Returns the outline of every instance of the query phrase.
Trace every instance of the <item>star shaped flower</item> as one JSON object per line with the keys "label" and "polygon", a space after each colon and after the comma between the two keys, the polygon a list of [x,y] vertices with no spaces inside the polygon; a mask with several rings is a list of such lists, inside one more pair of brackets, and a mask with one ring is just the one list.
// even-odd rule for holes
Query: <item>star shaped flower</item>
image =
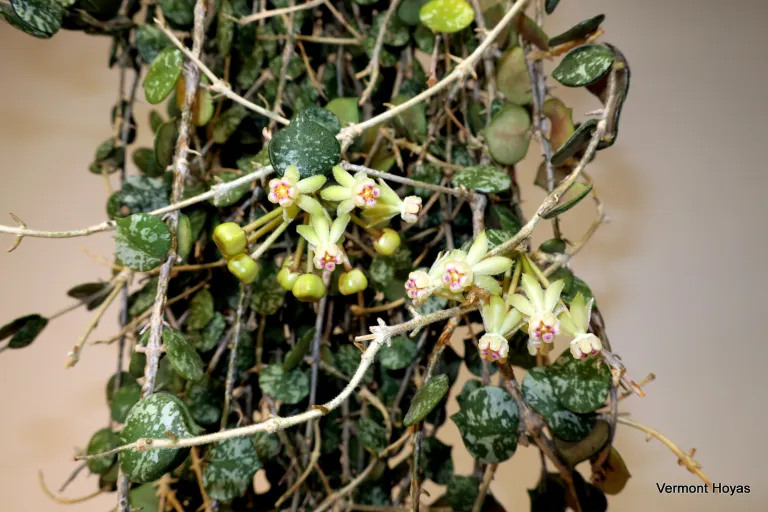
{"label": "star shaped flower", "polygon": [[348,172],[339,166],[333,166],[333,175],[338,185],[332,185],[322,190],[320,194],[323,199],[331,201],[338,201],[337,212],[338,215],[343,215],[348,213],[356,207],[363,209],[371,208],[376,205],[381,192],[380,188],[375,181],[362,171],[357,173],[353,176]]}
{"label": "star shaped flower", "polygon": [[575,359],[582,359],[586,358],[590,355],[600,352],[602,348],[602,344],[599,338],[594,334],[587,332],[589,328],[592,307],[594,303],[593,298],[586,302],[582,294],[578,293],[571,303],[569,311],[565,311],[560,315],[559,319],[562,330],[575,338],[570,343],[570,350]]}
{"label": "star shaped flower", "polygon": [[492,362],[504,361],[507,357],[509,349],[507,336],[522,326],[524,322],[522,315],[517,309],[510,307],[499,295],[492,295],[488,303],[483,306],[481,313],[486,333],[479,339],[478,346],[482,358]]}
{"label": "star shaped flower", "polygon": [[381,224],[394,217],[400,215],[401,219],[408,223],[415,223],[418,219],[418,215],[422,207],[422,199],[417,196],[411,196],[401,199],[393,189],[383,180],[378,181],[380,194],[375,205],[364,210],[362,215],[372,226]]}
{"label": "star shaped flower", "polygon": [[327,271],[333,271],[337,265],[342,263],[344,257],[342,249],[338,244],[350,219],[348,215],[339,216],[330,224],[324,215],[316,215],[312,214],[310,217],[310,225],[303,225],[297,226],[297,232],[307,240],[314,252],[313,261],[317,269]]}
{"label": "star shaped flower", "polygon": [[558,280],[552,283],[544,291],[537,279],[528,273],[524,273],[521,277],[521,285],[526,295],[515,294],[508,297],[508,302],[525,316],[528,323],[528,331],[529,337],[528,348],[531,355],[535,355],[541,342],[552,343],[560,328],[560,324],[556,315],[555,310],[564,284],[563,280]]}
{"label": "star shaped flower", "polygon": [[282,207],[285,219],[291,219],[295,217],[299,208],[314,215],[322,214],[323,210],[319,202],[309,195],[322,187],[326,180],[325,176],[317,175],[302,179],[296,166],[291,165],[286,168],[284,175],[280,178],[275,178],[269,181],[269,189],[267,197],[269,201]]}

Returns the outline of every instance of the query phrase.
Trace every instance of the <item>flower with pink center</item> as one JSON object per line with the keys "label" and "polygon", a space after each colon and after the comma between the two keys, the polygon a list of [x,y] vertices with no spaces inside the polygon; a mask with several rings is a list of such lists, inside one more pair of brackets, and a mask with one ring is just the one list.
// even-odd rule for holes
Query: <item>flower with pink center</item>
{"label": "flower with pink center", "polygon": [[294,202],[298,195],[298,191],[296,187],[296,182],[285,176],[282,178],[277,178],[270,180],[269,187],[268,200],[284,208],[291,206]]}
{"label": "flower with pink center", "polygon": [[500,335],[492,333],[487,333],[482,336],[478,342],[478,348],[482,358],[490,362],[500,362],[506,360],[509,350],[509,344],[506,338]]}
{"label": "flower with pink center", "polygon": [[473,275],[470,265],[464,261],[454,260],[446,263],[443,268],[442,281],[447,288],[453,293],[460,293],[470,286],[473,282]]}
{"label": "flower with pink center", "polygon": [[421,271],[414,271],[409,274],[408,282],[406,280],[405,287],[407,296],[413,300],[417,305],[423,303],[428,298],[431,293],[433,288],[432,280],[427,272]]}
{"label": "flower with pink center", "polygon": [[369,208],[375,206],[378,198],[380,195],[380,189],[376,184],[374,180],[369,178],[364,178],[364,179],[357,181],[353,190],[353,197],[355,205],[359,208]]}
{"label": "flower with pink center", "polygon": [[316,268],[328,271],[334,271],[337,265],[343,263],[343,255],[337,244],[325,244],[316,248],[313,260]]}
{"label": "flower with pink center", "polygon": [[293,219],[299,211],[299,208],[312,214],[322,214],[323,209],[319,202],[309,195],[317,191],[325,183],[326,178],[321,175],[300,179],[300,173],[296,166],[291,165],[286,168],[282,177],[269,180],[269,191],[267,197],[269,201],[280,206],[286,219]]}
{"label": "flower with pink center", "polygon": [[599,338],[595,335],[588,332],[594,298],[586,301],[581,293],[578,293],[571,303],[568,311],[564,311],[560,316],[560,324],[564,332],[574,337],[570,345],[570,350],[575,359],[583,359],[598,353],[602,350],[602,344]]}
{"label": "flower with pink center", "polygon": [[544,290],[534,276],[525,272],[521,277],[521,284],[526,296],[515,294],[508,297],[508,302],[525,316],[528,323],[529,342],[528,347],[530,354],[535,355],[540,344],[553,342],[560,329],[560,323],[555,312],[558,307],[559,298],[564,284],[562,279],[552,283]]}
{"label": "flower with pink center", "polygon": [[486,333],[479,339],[478,346],[481,357],[487,361],[498,362],[505,360],[508,354],[509,348],[507,337],[520,328],[524,323],[522,316],[518,310],[510,307],[499,295],[492,295],[487,303],[482,306],[481,313]]}

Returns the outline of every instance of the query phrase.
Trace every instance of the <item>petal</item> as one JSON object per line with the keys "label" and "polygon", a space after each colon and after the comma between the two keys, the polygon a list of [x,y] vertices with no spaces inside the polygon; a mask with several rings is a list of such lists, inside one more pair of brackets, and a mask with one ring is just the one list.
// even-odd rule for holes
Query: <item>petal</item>
{"label": "petal", "polygon": [[553,311],[560,297],[560,295],[564,286],[564,281],[561,279],[550,284],[546,291],[544,295],[544,309],[547,311]]}
{"label": "petal", "polygon": [[300,178],[300,174],[297,167],[294,165],[289,165],[284,172],[284,176],[288,178],[294,183],[298,182]]}
{"label": "petal", "polygon": [[570,315],[574,325],[579,332],[587,332],[587,324],[585,308],[586,308],[585,301],[583,296],[580,291],[571,302],[570,307]]}
{"label": "petal", "polygon": [[500,295],[502,293],[502,289],[497,280],[489,276],[476,275],[474,278],[474,284],[479,287],[487,291],[492,294],[496,295]]}
{"label": "petal", "polygon": [[488,246],[486,232],[482,231],[477,237],[472,244],[468,252],[467,259],[468,263],[471,265],[478,263],[481,259],[488,251]]}
{"label": "petal", "polygon": [[585,313],[585,320],[584,325],[585,329],[583,330],[587,331],[591,320],[591,316],[592,310],[594,303],[594,298],[591,298],[587,303],[584,309]]}
{"label": "petal", "polygon": [[321,188],[326,181],[326,177],[321,175],[316,175],[299,181],[296,186],[300,193],[305,194],[312,193]]}
{"label": "petal", "polygon": [[399,213],[401,200],[394,190],[382,179],[379,179],[380,191],[381,191],[380,200],[385,203],[392,205],[396,205]]}
{"label": "petal", "polygon": [[355,184],[355,180],[349,172],[339,166],[334,166],[332,170],[336,182],[345,187],[352,188]]}
{"label": "petal", "polygon": [[317,235],[315,231],[311,226],[307,225],[300,225],[296,227],[298,234],[305,238],[309,244],[316,247],[322,244]]}
{"label": "petal", "polygon": [[540,285],[536,278],[527,273],[523,273],[521,277],[521,285],[532,305],[538,311],[544,311],[544,295]]}
{"label": "petal", "polygon": [[467,258],[468,263],[472,266],[473,273],[480,275],[495,275],[503,273],[510,269],[514,263],[512,259],[501,256],[495,256],[487,258],[473,265],[469,260],[474,244]]}
{"label": "petal", "polygon": [[337,216],[339,216],[347,214],[353,210],[355,206],[354,200],[350,198],[351,199],[346,199],[340,202],[337,207]]}
{"label": "petal", "polygon": [[499,333],[505,336],[509,336],[511,332],[515,331],[521,327],[524,323],[521,312],[515,308],[512,308],[503,318],[499,329]]}
{"label": "petal", "polygon": [[318,238],[322,244],[326,244],[331,243],[330,236],[330,226],[327,220],[324,216],[320,215],[311,215],[311,223],[316,233]]}
{"label": "petal", "polygon": [[333,222],[330,229],[330,241],[335,244],[340,239],[350,220],[349,215],[343,215],[337,217]]}
{"label": "petal", "polygon": [[525,297],[519,294],[515,294],[507,296],[507,302],[513,307],[519,311],[524,315],[529,316],[529,317],[535,313],[535,309],[532,303]]}
{"label": "petal", "polygon": [[506,306],[502,298],[494,294],[490,299],[488,311],[488,318],[484,318],[484,322],[487,322],[486,330],[497,334],[506,309]]}
{"label": "petal", "polygon": [[341,201],[349,199],[352,197],[352,191],[348,188],[341,186],[337,185],[333,185],[327,187],[320,192],[320,196],[324,199],[330,201]]}
{"label": "petal", "polygon": [[322,206],[318,201],[311,197],[303,194],[300,194],[297,200],[296,204],[303,210],[311,214],[312,217],[323,218],[323,220],[325,216],[325,212]]}
{"label": "petal", "polygon": [[574,323],[571,315],[567,312],[563,312],[558,318],[560,323],[560,328],[566,333],[570,335],[575,337],[580,332]]}
{"label": "petal", "polygon": [[295,218],[298,213],[299,213],[299,209],[297,205],[294,204],[283,208],[283,216],[284,220],[289,221]]}

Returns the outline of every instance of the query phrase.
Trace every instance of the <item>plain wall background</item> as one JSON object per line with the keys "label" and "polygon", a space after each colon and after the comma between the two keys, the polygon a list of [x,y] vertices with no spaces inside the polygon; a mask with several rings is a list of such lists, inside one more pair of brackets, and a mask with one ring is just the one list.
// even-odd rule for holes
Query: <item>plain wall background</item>
{"label": "plain wall background", "polygon": [[[613,346],[622,357],[636,381],[653,371],[658,379],[646,388],[648,396],[621,401],[621,410],[660,430],[685,449],[695,446],[705,473],[714,481],[752,486],[747,496],[672,496],[658,494],[655,483],[696,484],[698,480],[676,464],[676,457],[657,441],[646,443],[642,433],[620,426],[615,443],[634,475],[621,495],[610,498],[611,510],[764,511],[768,493],[764,467],[768,452],[763,436],[766,419],[763,377],[768,351],[762,339],[768,281],[765,265],[768,175],[764,169],[767,65],[763,49],[768,6],[763,0],[742,0],[737,7],[713,0],[565,0],[545,26],[551,36],[594,14],[606,12],[606,39],[621,48],[632,66],[632,84],[616,146],[601,153],[589,170],[603,195],[610,220],[578,256],[572,267],[590,285],[599,302]],[[110,109],[116,100],[118,70],[107,70],[108,39],[63,32],[48,41],[38,41],[3,24],[0,28],[0,210],[17,214],[33,229],[71,229],[103,221],[107,192],[102,179],[87,172],[96,146],[110,135]],[[57,488],[74,467],[71,457],[108,418],[103,386],[115,369],[115,348],[88,345],[77,368],[64,370],[65,355],[81,334],[91,314],[78,310],[54,321],[31,348],[1,353],[0,496],[2,510],[52,510],[60,508],[40,492],[36,471],[43,468],[51,488]],[[70,303],[64,292],[74,284],[108,277],[109,271],[83,253],[81,247],[106,257],[112,252],[112,235],[102,234],[87,238],[60,240],[26,239],[13,254],[0,253],[0,323],[33,311],[48,315]],[[526,488],[535,486],[539,469],[538,453],[530,448],[521,450],[498,471],[491,490],[509,511],[528,509]],[[588,92],[558,89],[554,92],[573,106],[576,117],[597,106]],[[453,455],[460,473],[469,473],[472,464],[450,421],[438,435],[458,443]],[[575,240],[590,221],[593,206],[586,201],[564,223]],[[522,182],[530,183],[539,160],[534,146],[520,173]],[[93,339],[116,332],[117,309],[109,311]],[[102,496],[77,508],[101,512],[114,506],[114,496]],[[97,480],[82,478],[68,489],[68,497],[94,491]],[[149,145],[145,104],[137,112],[141,145]],[[528,190],[524,209],[530,214],[544,197],[540,190]],[[550,237],[549,225],[539,225],[536,241]],[[3,248],[12,244],[12,237],[0,237]]]}

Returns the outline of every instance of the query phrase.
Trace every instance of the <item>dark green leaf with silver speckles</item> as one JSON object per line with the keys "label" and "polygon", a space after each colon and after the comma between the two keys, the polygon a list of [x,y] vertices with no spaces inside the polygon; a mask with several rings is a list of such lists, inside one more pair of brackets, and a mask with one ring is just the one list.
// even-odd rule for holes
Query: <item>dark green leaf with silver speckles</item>
{"label": "dark green leaf with silver speckles", "polygon": [[241,437],[225,440],[214,444],[206,454],[207,464],[203,471],[202,481],[207,493],[213,500],[227,501],[233,499],[243,494],[251,483],[254,474],[263,466],[250,437]]}
{"label": "dark green leaf with silver speckles", "polygon": [[166,354],[174,370],[186,380],[195,381],[199,381],[204,376],[204,364],[200,356],[194,348],[179,331],[169,328],[164,328],[162,334],[163,341],[166,349]]}
{"label": "dark green leaf with silver speckles", "polygon": [[214,318],[214,300],[213,296],[209,290],[204,288],[195,294],[190,302],[189,309],[189,314],[187,320],[187,327],[190,329],[202,329]]}
{"label": "dark green leaf with silver speckles", "polygon": [[60,30],[62,21],[62,9],[60,5],[49,0],[11,0],[11,6],[16,18],[20,23],[17,27],[29,34],[38,38],[49,38]]}
{"label": "dark green leaf with silver speckles", "polygon": [[116,241],[116,258],[119,263],[135,271],[146,272],[155,268],[164,261],[171,246],[171,235],[166,225],[158,218],[145,213],[138,213],[126,218],[116,219],[117,226]]}
{"label": "dark green leaf with silver speckles", "polygon": [[154,142],[154,152],[156,163],[164,173],[166,168],[172,164],[176,142],[178,138],[178,124],[173,118],[161,125],[155,133]]}
{"label": "dark green leaf with silver speckles", "polygon": [[135,380],[127,382],[123,385],[113,394],[110,405],[110,414],[112,419],[118,423],[124,423],[132,407],[139,401],[141,394],[141,386]]}
{"label": "dark green leaf with silver speckles", "polygon": [[611,49],[603,45],[584,45],[574,49],[566,55],[552,72],[552,77],[562,84],[568,87],[580,87],[589,85],[599,80],[609,71],[614,61],[614,55]]}
{"label": "dark green leaf with silver speckles", "polygon": [[136,47],[143,61],[151,64],[160,52],[173,44],[169,38],[157,27],[152,24],[140,24],[136,30]]}
{"label": "dark green leaf with silver speckles", "polygon": [[454,512],[471,512],[478,495],[480,486],[480,481],[473,477],[455,475],[449,482],[447,486],[446,498],[450,506]]}
{"label": "dark green leaf with silver speckles", "polygon": [[[361,358],[361,353],[359,349],[352,345],[343,345],[335,352],[335,362],[337,366],[346,376],[351,377],[355,372],[360,364]],[[370,384],[374,378],[373,366],[371,366],[363,378],[363,384]]]}
{"label": "dark green leaf with silver speckles", "polygon": [[319,124],[309,119],[299,117],[288,126],[278,131],[269,144],[269,155],[270,161],[278,176],[282,176],[288,166],[293,165],[297,167],[302,178],[318,175],[328,175],[333,167],[341,160],[341,147],[334,134]]}
{"label": "dark green leaf with silver speckles", "polygon": [[301,119],[315,122],[330,132],[335,135],[339,133],[341,128],[341,123],[339,118],[332,112],[330,110],[313,105],[303,110],[297,115],[295,120]]}
{"label": "dark green leaf with silver speckles", "polygon": [[[87,448],[87,455],[93,455],[103,453],[111,450],[120,445],[120,440],[118,435],[108,428],[103,428],[94,433],[89,442]],[[116,454],[104,456],[87,460],[87,466],[92,473],[103,474],[107,472],[112,466],[117,458]]]}
{"label": "dark green leaf with silver speckles", "polygon": [[361,417],[357,423],[357,429],[363,446],[376,454],[386,448],[388,441],[385,427],[368,417]]}
{"label": "dark green leaf with silver speckles", "polygon": [[16,319],[0,328],[0,340],[11,337],[7,347],[13,349],[23,348],[31,344],[47,325],[48,319],[38,314],[31,314]]}
{"label": "dark green leaf with silver speckles", "polygon": [[569,350],[565,350],[551,367],[549,375],[554,391],[560,402],[567,409],[577,413],[588,413],[594,411],[605,405],[609,389],[610,372],[606,364],[600,364],[598,370],[596,358],[574,359]]}
{"label": "dark green leaf with silver speckles", "polygon": [[219,312],[215,312],[213,317],[200,332],[199,343],[197,347],[198,350],[203,353],[211,351],[217,346],[223,335],[226,328],[226,321],[223,315]]}
{"label": "dark green leaf with silver speckles", "polygon": [[194,19],[193,11],[196,0],[157,0],[157,3],[162,10],[165,17],[174,28],[181,29],[186,29],[192,26]]}
{"label": "dark green leaf with silver speckles", "polygon": [[269,395],[274,399],[290,405],[299,403],[309,395],[309,380],[306,374],[300,370],[293,370],[289,372],[284,372],[280,364],[272,364],[263,369],[259,375],[259,386],[264,393]]}
{"label": "dark green leaf with silver speckles", "polygon": [[391,340],[391,346],[385,347],[381,350],[379,359],[382,367],[391,370],[398,370],[408,366],[416,355],[416,342],[405,336],[397,336]]}
{"label": "dark green leaf with silver speckles", "polygon": [[251,306],[254,312],[265,315],[274,315],[284,304],[286,291],[277,283],[277,270],[274,264],[264,264],[261,269],[259,275],[252,286],[251,301]]}
{"label": "dark green leaf with silver speckles", "polygon": [[111,220],[120,217],[126,217],[132,214],[150,212],[168,205],[169,191],[169,186],[165,183],[146,176],[129,176],[123,184],[121,190],[114,192],[107,201],[107,214]]}
{"label": "dark green leaf with silver speckles", "polygon": [[184,396],[184,400],[194,421],[201,425],[212,425],[218,423],[221,417],[223,391],[217,390],[209,376],[206,376],[198,382],[192,382],[188,385]]}
{"label": "dark green leaf with silver speckles", "polygon": [[[250,183],[246,183],[236,187],[214,197],[210,201],[214,206],[223,207],[232,206],[241,200],[250,190]],[[217,184],[230,182],[242,177],[242,175],[232,171],[223,171],[215,173],[214,180]]]}
{"label": "dark green leaf with silver speckles", "polygon": [[148,104],[158,104],[168,97],[174,88],[180,76],[183,62],[183,56],[180,50],[174,47],[169,46],[164,49],[158,54],[149,67],[146,75],[142,84]]}
{"label": "dark green leaf with silver speckles", "polygon": [[440,402],[448,391],[449,387],[449,380],[447,375],[438,375],[426,383],[416,394],[412,400],[410,407],[403,421],[404,426],[409,426],[417,423],[423,420]]}
{"label": "dark green leaf with silver speckles", "polygon": [[497,167],[485,165],[476,165],[478,166],[467,167],[456,171],[451,181],[455,187],[463,186],[470,190],[475,190],[485,193],[498,193],[509,189],[511,185],[511,180],[506,171]]}
{"label": "dark green leaf with silver speckles", "polygon": [[516,450],[519,415],[517,406],[512,398],[506,391],[497,387],[486,386],[471,393],[464,401],[464,405],[458,413],[454,414],[451,418],[456,424],[460,431],[465,445],[472,456],[480,462],[491,464],[500,463],[510,458]]}
{"label": "dark green leaf with silver speckles", "polygon": [[559,403],[549,378],[549,367],[540,366],[530,369],[523,380],[523,396],[529,405],[544,416],[545,420],[557,437],[566,441],[578,441],[586,437],[594,427],[595,421],[594,415],[580,415],[566,409]]}
{"label": "dark green leaf with silver speckles", "polygon": [[569,42],[585,38],[597,30],[605,19],[605,14],[600,14],[581,22],[564,32],[549,39],[549,43],[550,47],[557,46]]}

